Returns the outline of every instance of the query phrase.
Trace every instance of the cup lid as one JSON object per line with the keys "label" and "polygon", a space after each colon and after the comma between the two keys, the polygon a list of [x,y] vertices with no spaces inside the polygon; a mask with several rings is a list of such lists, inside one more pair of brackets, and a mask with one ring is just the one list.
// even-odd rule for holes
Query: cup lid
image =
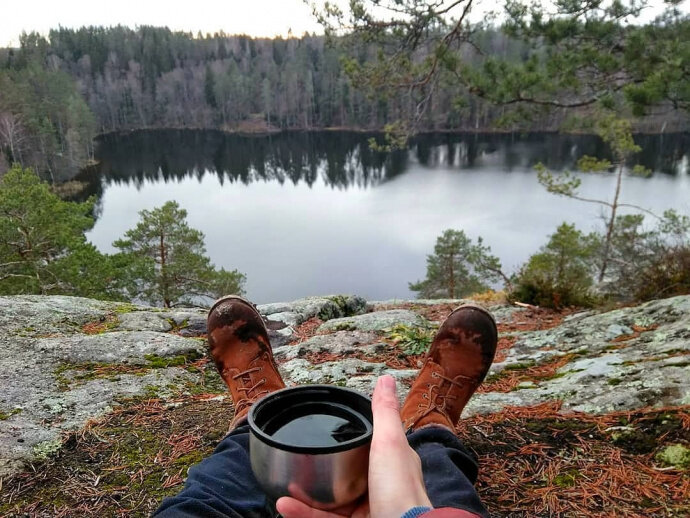
{"label": "cup lid", "polygon": [[[304,385],[284,389],[271,393],[253,405],[248,415],[248,420],[251,432],[260,441],[274,448],[295,453],[316,454],[327,454],[350,450],[370,442],[373,431],[373,420],[370,398],[354,390],[330,385]],[[344,419],[362,427],[363,432],[351,439],[329,445],[307,445],[294,444],[277,439],[272,435],[280,426],[298,418],[316,414],[324,414]]]}

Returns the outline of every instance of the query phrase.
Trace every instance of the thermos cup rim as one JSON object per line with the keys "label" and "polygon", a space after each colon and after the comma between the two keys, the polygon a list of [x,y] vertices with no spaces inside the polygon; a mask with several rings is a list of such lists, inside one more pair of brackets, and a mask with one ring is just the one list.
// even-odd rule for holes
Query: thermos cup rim
{"label": "thermos cup rim", "polygon": [[[373,430],[370,398],[352,389],[330,385],[303,385],[282,389],[271,393],[253,405],[248,414],[248,422],[251,431],[255,438],[271,447],[288,452],[316,455],[336,453],[353,449],[369,443],[372,436]],[[349,417],[356,419],[362,423],[365,429],[364,433],[352,439],[334,445],[324,446],[301,446],[289,444],[276,440],[262,429],[274,415],[273,411],[267,420],[262,413],[273,408],[280,411],[293,404],[302,405],[314,404],[316,406],[328,407],[338,413],[349,413]]]}

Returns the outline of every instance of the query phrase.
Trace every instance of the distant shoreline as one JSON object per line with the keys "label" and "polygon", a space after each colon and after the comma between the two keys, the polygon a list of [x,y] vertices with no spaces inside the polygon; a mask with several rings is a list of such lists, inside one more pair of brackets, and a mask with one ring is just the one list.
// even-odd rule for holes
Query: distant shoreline
{"label": "distant shoreline", "polygon": [[[216,132],[229,135],[260,138],[273,136],[281,134],[300,133],[317,133],[321,132],[334,133],[355,133],[382,136],[385,132],[381,129],[372,129],[349,127],[302,128],[273,128],[261,130],[229,129],[206,127],[174,127],[153,127],[113,130],[100,133],[95,136],[93,140],[114,136],[124,136],[138,133],[164,131]],[[524,130],[513,130],[494,128],[496,129],[428,129],[419,131],[411,137],[422,135],[459,135],[463,134],[474,135],[507,135],[512,134],[523,135],[536,134],[553,135],[557,134],[570,135],[597,136],[594,132],[578,131],[538,130],[534,129]],[[690,133],[690,127],[666,132],[636,130],[632,135],[643,135],[647,136],[660,135],[674,135]]]}

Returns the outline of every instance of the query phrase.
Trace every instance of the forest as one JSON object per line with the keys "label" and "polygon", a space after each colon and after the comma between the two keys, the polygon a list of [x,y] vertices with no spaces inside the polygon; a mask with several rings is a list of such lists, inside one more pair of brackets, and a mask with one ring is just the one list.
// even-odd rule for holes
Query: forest
{"label": "forest", "polygon": [[[606,231],[595,239],[565,225],[551,238],[571,244],[567,257],[586,257],[588,276],[576,271],[571,278],[586,279],[585,296],[572,298],[571,304],[588,304],[590,284],[601,284],[632,255],[630,242],[649,263],[650,276],[657,275],[655,294],[687,290],[688,217],[671,212],[663,217],[619,198],[624,177],[652,173],[634,160],[641,150],[635,141],[639,132],[687,131],[690,100],[690,18],[669,1],[663,13],[651,21],[636,23],[645,3],[557,1],[549,14],[537,4],[507,2],[503,23],[465,21],[474,0],[427,2],[404,0],[389,2],[353,0],[350,16],[325,3],[319,15],[325,34],[270,39],[236,35],[177,32],[160,26],[55,28],[46,35],[23,33],[18,48],[0,49],[0,174],[13,170],[2,196],[7,208],[5,218],[10,272],[2,279],[20,293],[29,279],[39,279],[29,291],[73,290],[118,298],[142,282],[141,272],[131,271],[129,286],[77,287],[54,280],[70,275],[79,280],[84,263],[107,263],[85,244],[84,232],[93,226],[94,200],[89,200],[66,225],[76,231],[63,244],[51,246],[26,264],[36,247],[31,235],[39,226],[22,228],[29,215],[16,205],[27,185],[59,206],[44,188],[31,183],[34,172],[56,186],[94,163],[94,138],[98,135],[150,129],[211,129],[229,133],[262,134],[288,130],[342,129],[379,132],[360,159],[380,168],[385,159],[394,166],[400,155],[384,154],[406,146],[411,136],[425,132],[460,131],[565,131],[595,134],[610,148],[611,156],[580,156],[576,170],[615,174],[617,184],[611,197],[584,198],[579,192],[580,180],[538,164],[539,182],[551,193],[601,206],[604,213]],[[524,288],[520,297],[547,306],[564,275],[545,250],[536,264],[522,268],[523,283],[514,283],[501,271],[505,284]],[[210,291],[228,284],[242,285],[240,272],[217,271],[204,255],[202,237],[197,237],[202,276]],[[446,240],[480,258],[479,272],[486,269],[489,280],[500,268],[484,258],[482,241],[472,249],[461,234],[448,234]],[[237,169],[245,177],[252,165],[235,152],[225,168],[222,154],[213,153],[216,169]],[[124,256],[128,271],[140,268],[131,249],[110,264],[114,273],[103,273],[102,278],[119,278]],[[628,219],[618,209],[628,208],[660,220],[651,235],[642,226],[642,219]],[[433,297],[448,287],[423,282],[410,284],[412,289]],[[88,260],[78,266],[62,263],[76,245]],[[626,272],[616,277],[614,297],[619,297]],[[384,19],[377,16],[384,4],[395,15]],[[143,213],[142,217],[162,222],[163,215]],[[49,225],[52,216],[41,213],[36,220]],[[452,280],[448,296],[458,296]],[[166,203],[168,213],[183,209]],[[50,266],[48,276],[33,272]],[[640,289],[636,299],[653,296]],[[167,265],[166,252],[155,260]],[[431,260],[429,277],[438,269]],[[166,306],[172,304],[168,295],[161,296]]]}
{"label": "forest", "polygon": [[460,24],[453,31],[433,28],[406,48],[415,30],[415,13],[410,11],[411,21],[399,36],[393,31],[382,32],[364,19],[346,36],[312,35],[270,39],[236,35],[176,32],[162,26],[57,28],[45,36],[34,33],[22,34],[19,47],[0,50],[0,172],[16,162],[48,175],[53,182],[69,178],[93,159],[93,137],[98,134],[136,129],[199,128],[245,133],[261,133],[289,129],[337,129],[383,130],[403,121],[413,121],[413,131],[589,130],[578,127],[596,105],[613,105],[625,96],[636,119],[636,129],[651,132],[684,129],[687,122],[687,37],[690,32],[687,18],[673,12],[642,26],[620,24],[621,13],[607,12],[585,23],[572,16],[559,25],[527,23],[525,12],[501,26]]}
{"label": "forest", "polygon": [[[289,129],[346,128],[376,130],[407,115],[411,107],[401,99],[382,94],[375,97],[353,86],[342,65],[344,49],[328,44],[324,36],[266,39],[220,34],[208,35],[174,32],[166,28],[144,26],[134,29],[119,26],[52,30],[47,38],[34,33],[21,35],[19,48],[0,51],[0,139],[5,157],[5,168],[12,161],[60,176],[86,164],[92,157],[91,139],[98,133],[148,128],[200,128],[253,133]],[[429,130],[488,128],[499,110],[475,98],[465,108],[455,108],[456,89],[450,88],[436,94],[433,109],[424,125]],[[519,59],[516,49],[500,31],[489,30],[481,37],[490,52]],[[374,59],[375,45],[362,45],[358,51],[361,60]]]}

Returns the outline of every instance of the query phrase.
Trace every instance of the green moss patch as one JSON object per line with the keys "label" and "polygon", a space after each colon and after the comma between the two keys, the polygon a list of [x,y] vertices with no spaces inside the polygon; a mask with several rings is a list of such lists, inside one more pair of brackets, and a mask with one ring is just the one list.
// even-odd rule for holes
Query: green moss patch
{"label": "green moss patch", "polygon": [[338,331],[353,331],[357,329],[355,324],[345,322],[337,324],[338,325],[334,326],[333,331],[337,332]]}
{"label": "green moss patch", "polygon": [[116,382],[121,374],[143,375],[153,369],[173,367],[183,367],[191,371],[198,371],[196,365],[204,356],[196,351],[191,351],[186,354],[167,357],[163,357],[153,354],[145,356],[146,363],[141,365],[116,363],[91,362],[73,363],[66,362],[59,365],[54,372],[57,384],[62,391],[68,390],[73,387],[81,385],[93,379],[108,379]]}
{"label": "green moss patch", "polygon": [[184,355],[180,355],[169,357],[162,357],[154,354],[144,355],[147,362],[147,367],[152,369],[178,366],[182,366],[195,361],[204,356],[195,351],[191,351]]}
{"label": "green moss patch", "polygon": [[681,439],[689,434],[683,429],[683,425],[677,414],[673,413],[660,412],[650,414],[636,422],[630,420],[626,417],[621,417],[617,423],[621,426],[613,427],[609,434],[613,444],[630,454],[646,455],[654,451],[665,442],[670,442]]}
{"label": "green moss patch", "polygon": [[563,473],[558,474],[557,476],[553,478],[552,483],[556,486],[560,488],[569,488],[575,486],[576,482],[580,475],[579,471],[575,469],[571,469]]}
{"label": "green moss patch", "polygon": [[672,444],[674,445],[667,446],[656,455],[656,459],[665,465],[674,467],[685,470],[690,469],[690,448],[681,444]]}
{"label": "green moss patch", "polygon": [[325,298],[334,304],[325,304],[316,316],[323,321],[327,321],[335,318],[350,317],[361,313],[366,308],[363,300],[343,295],[333,295]]}
{"label": "green moss patch", "polygon": [[526,370],[536,365],[535,361],[529,360],[531,361],[522,362],[506,365],[503,370],[506,371],[515,371]]}
{"label": "green moss patch", "polygon": [[12,416],[18,414],[22,412],[22,408],[15,408],[11,410],[6,412],[2,411],[0,411],[0,421],[6,420],[10,418]]}
{"label": "green moss patch", "polygon": [[121,314],[134,312],[139,310],[141,309],[132,304],[128,303],[122,303],[117,306],[113,310],[115,314]]}
{"label": "green moss patch", "polygon": [[327,297],[327,299],[334,303],[335,306],[325,305],[319,312],[317,316],[320,320],[325,321],[335,318],[350,316],[352,316],[352,312],[348,310],[347,297],[340,295],[334,295],[336,296]]}

